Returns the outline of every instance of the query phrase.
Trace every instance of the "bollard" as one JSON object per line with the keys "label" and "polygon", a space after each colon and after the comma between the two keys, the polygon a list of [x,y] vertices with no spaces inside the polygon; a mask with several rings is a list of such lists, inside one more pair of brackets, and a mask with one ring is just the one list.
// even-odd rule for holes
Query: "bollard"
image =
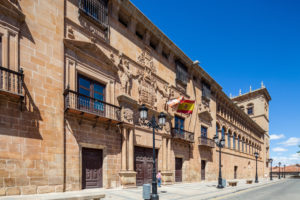
{"label": "bollard", "polygon": [[222,179],[222,185],[225,189],[226,185],[226,179]]}
{"label": "bollard", "polygon": [[150,184],[144,184],[143,187],[143,199],[146,200],[150,200],[150,192],[151,188]]}

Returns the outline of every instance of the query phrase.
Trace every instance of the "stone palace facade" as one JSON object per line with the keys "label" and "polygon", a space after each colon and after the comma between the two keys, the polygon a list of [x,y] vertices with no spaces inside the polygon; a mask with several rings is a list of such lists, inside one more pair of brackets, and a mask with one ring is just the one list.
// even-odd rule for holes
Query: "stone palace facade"
{"label": "stone palace facade", "polygon": [[[150,116],[165,112],[167,116],[167,122],[163,129],[156,131],[156,141],[157,167],[162,173],[163,184],[171,184],[177,182],[198,182],[204,180],[216,180],[218,176],[218,150],[212,139],[216,135],[225,138],[225,146],[222,150],[222,171],[224,179],[253,179],[255,175],[255,161],[254,152],[259,152],[258,165],[259,178],[268,175],[269,141],[269,107],[270,95],[265,87],[231,98],[224,93],[220,85],[199,66],[198,62],[194,62],[186,55],[163,33],[128,0],[27,0],[23,1],[11,0],[2,0],[0,6],[0,195],[32,194],[78,190],[89,188],[106,188],[139,186],[152,180],[152,130],[141,124],[138,110],[143,103],[148,107]],[[165,104],[168,100],[181,97],[195,101],[195,107],[191,115],[180,114]]]}

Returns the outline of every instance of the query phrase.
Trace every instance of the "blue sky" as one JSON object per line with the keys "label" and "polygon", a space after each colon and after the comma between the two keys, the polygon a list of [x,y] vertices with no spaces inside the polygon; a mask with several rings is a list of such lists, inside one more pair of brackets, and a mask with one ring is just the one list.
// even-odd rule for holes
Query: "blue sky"
{"label": "blue sky", "polygon": [[300,157],[295,153],[299,150],[300,138],[300,123],[299,106],[300,92],[299,88],[300,82],[300,1],[294,0],[253,0],[249,1],[233,0],[191,0],[187,1],[171,0],[131,0],[135,5],[179,47],[193,60],[199,60],[201,65],[222,87],[226,94],[238,95],[239,89],[244,93],[249,91],[250,84],[253,90],[259,88],[262,80],[265,84],[272,98],[270,105],[270,123],[271,147],[270,154],[276,164],[280,161],[286,164],[300,163]]}

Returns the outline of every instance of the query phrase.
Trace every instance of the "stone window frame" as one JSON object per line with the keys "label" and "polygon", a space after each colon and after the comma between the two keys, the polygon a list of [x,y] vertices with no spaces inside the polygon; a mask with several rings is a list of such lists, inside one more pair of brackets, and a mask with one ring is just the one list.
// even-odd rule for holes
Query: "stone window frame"
{"label": "stone window frame", "polygon": [[84,148],[88,148],[102,150],[102,179],[103,187],[101,188],[108,188],[108,179],[107,174],[108,168],[107,155],[107,147],[103,145],[93,144],[90,143],[80,142],[78,146],[79,146],[79,186],[81,191],[82,189],[82,149]]}
{"label": "stone window frame", "polygon": [[[0,24],[0,36],[2,39],[2,47],[1,51],[2,51],[1,59],[2,63],[0,64],[1,66],[15,71],[18,72],[20,68],[19,63],[19,55],[20,47],[19,34],[19,30],[16,29],[12,27],[6,26],[1,23]],[[15,39],[14,52],[12,52],[10,50],[11,39],[10,36],[13,36]],[[11,53],[13,53],[14,57],[15,58],[11,58]],[[14,67],[11,63],[11,61],[14,61]]]}
{"label": "stone window frame", "polygon": [[75,59],[71,57],[67,57],[66,60],[66,75],[65,73],[66,79],[65,86],[74,91],[78,91],[78,75],[82,75],[90,79],[105,85],[105,102],[108,103],[115,105],[115,80],[111,77],[107,76],[104,72],[101,72],[92,68],[92,67],[85,63],[84,63],[77,59]]}
{"label": "stone window frame", "polygon": [[[254,115],[254,104],[253,103],[249,103],[248,105],[247,103],[247,114],[250,115]],[[250,109],[251,111],[249,114]]]}

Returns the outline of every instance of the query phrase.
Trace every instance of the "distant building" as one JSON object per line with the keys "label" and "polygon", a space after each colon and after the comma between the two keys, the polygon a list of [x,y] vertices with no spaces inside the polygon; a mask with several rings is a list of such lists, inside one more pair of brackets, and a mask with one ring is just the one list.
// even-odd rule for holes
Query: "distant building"
{"label": "distant building", "polygon": [[[106,188],[139,186],[150,182],[152,177],[152,130],[140,124],[138,108],[144,103],[148,108],[150,116],[163,112],[167,113],[167,123],[163,130],[156,132],[157,169],[161,170],[163,184],[179,182],[195,182],[203,180],[216,180],[218,176],[218,151],[212,139],[216,133],[220,138],[224,136],[226,144],[222,156],[222,166],[223,178],[230,179],[255,178],[255,161],[254,152],[259,152],[258,173],[261,178],[269,173],[268,159],[269,155],[269,107],[270,95],[265,87],[230,99],[222,90],[222,87],[195,62],[188,57],[163,33],[128,0],[70,0],[42,1],[34,0],[26,1],[2,0],[0,7],[0,102],[0,195],[13,195],[58,192],[102,187]],[[191,115],[180,114],[166,105],[169,100],[182,96],[186,99],[195,100],[195,107]]]}

